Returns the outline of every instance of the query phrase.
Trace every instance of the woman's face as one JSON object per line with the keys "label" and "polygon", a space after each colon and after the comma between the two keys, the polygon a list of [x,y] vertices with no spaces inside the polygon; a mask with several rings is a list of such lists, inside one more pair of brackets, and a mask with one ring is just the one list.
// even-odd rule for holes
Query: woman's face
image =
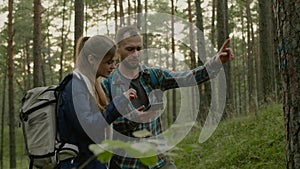
{"label": "woman's face", "polygon": [[105,56],[110,58],[108,59],[104,58],[99,65],[97,72],[97,77],[101,76],[107,78],[108,78],[110,73],[116,68],[116,62],[114,57],[112,56],[107,56]]}

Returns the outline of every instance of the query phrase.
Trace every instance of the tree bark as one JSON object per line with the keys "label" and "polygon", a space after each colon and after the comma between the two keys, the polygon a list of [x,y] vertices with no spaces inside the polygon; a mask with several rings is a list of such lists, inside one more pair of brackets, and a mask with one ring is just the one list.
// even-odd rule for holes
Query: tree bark
{"label": "tree bark", "polygon": [[9,144],[10,164],[10,168],[12,169],[16,168],[16,151],[15,130],[15,117],[14,112],[15,114],[14,103],[14,63],[13,42],[13,0],[9,0],[8,9],[8,41],[7,45],[8,67],[8,74],[9,92],[8,90],[9,98],[9,140],[10,146]]}
{"label": "tree bark", "polygon": [[75,11],[75,25],[74,42],[74,48],[73,53],[74,63],[76,63],[76,54],[77,42],[80,37],[83,36],[84,20],[84,4],[83,0],[76,0],[74,1]]}
{"label": "tree bark", "polygon": [[126,0],[128,1],[128,10],[127,8],[128,12],[127,10],[128,14],[127,21],[127,25],[131,25],[131,5],[130,0]]}
{"label": "tree bark", "polygon": [[194,52],[195,47],[194,32],[192,24],[193,22],[192,17],[191,0],[188,0],[188,12],[189,28],[189,35],[190,49],[189,56],[190,54],[191,63],[191,67],[192,69],[196,67],[195,50]]}
{"label": "tree bark", "polygon": [[34,78],[34,87],[42,86],[42,65],[41,46],[42,41],[41,38],[41,23],[42,25],[41,16],[41,1],[39,0],[34,0],[34,23],[33,38],[34,36],[33,44],[33,48],[34,66],[33,70]]}
{"label": "tree bark", "polygon": [[123,0],[119,0],[120,14],[120,27],[121,27],[125,24],[124,19],[123,3]]}
{"label": "tree bark", "polygon": [[[227,0],[218,0],[217,3],[217,22],[218,42],[218,49],[220,49],[222,47],[223,43],[228,36],[228,27]],[[227,96],[226,105],[226,109],[224,114],[225,118],[228,114],[228,113],[232,111],[232,100],[233,100],[231,80],[231,74],[230,63],[226,63],[224,66],[225,75],[226,75],[227,90],[226,94]]]}
{"label": "tree bark", "polygon": [[[204,37],[203,14],[202,16],[201,0],[195,0],[196,10],[196,25],[198,29],[197,30],[197,49],[198,57],[197,55],[198,61],[197,66],[203,65],[204,61],[205,63],[206,54],[205,47],[206,43]],[[199,88],[200,95],[199,114],[198,119],[201,123],[205,122],[205,121],[208,111],[210,96],[210,83],[205,83],[200,85],[199,84],[198,90]],[[203,61],[201,59],[202,57]]]}
{"label": "tree bark", "polygon": [[142,17],[141,13],[142,15],[142,9],[141,0],[137,0],[137,27],[140,31],[141,29],[141,18],[142,20],[141,16]]}
{"label": "tree bark", "polygon": [[[245,75],[247,74],[247,70],[246,69],[242,69],[242,80],[244,85],[243,88],[242,97],[243,95],[242,101],[243,99],[242,109],[243,107],[242,111],[246,114],[249,110],[250,109],[248,104],[246,103],[248,103],[247,86],[248,86],[247,79]],[[242,48],[243,49],[247,48],[246,47],[246,43],[245,45],[246,39],[244,33],[245,28],[244,27],[244,17],[245,16],[241,15],[242,27],[242,40],[241,44]],[[242,64],[244,68],[247,66],[246,61],[246,55],[242,49],[242,52]],[[242,83],[239,84],[242,85]]]}
{"label": "tree bark", "polygon": [[[171,40],[172,48],[171,46],[172,52],[172,69],[174,72],[176,68],[175,61],[175,47],[174,30],[174,13],[175,9],[174,4],[174,0],[171,0],[171,18],[172,16],[171,21]],[[177,116],[176,113],[177,109],[176,111],[176,89],[172,89],[172,118],[173,116],[172,122],[175,122]]]}
{"label": "tree bark", "polygon": [[[61,41],[60,50],[61,48],[60,55],[60,64],[59,77],[59,81],[61,81],[63,76],[63,71],[64,67],[63,63],[65,48],[65,22],[66,16],[65,18],[66,8],[66,0],[63,0],[63,4],[62,19],[61,37]],[[76,44],[73,45],[76,47]],[[77,57],[76,55],[75,57]]]}
{"label": "tree bark", "polygon": [[4,157],[3,159],[4,145],[4,138],[5,138],[4,134],[4,130],[5,124],[4,125],[5,120],[4,120],[6,109],[5,111],[6,105],[6,89],[7,73],[6,69],[5,69],[3,81],[2,96],[2,107],[1,112],[2,110],[1,117],[1,143],[0,147],[1,145],[0,156],[0,164],[1,162],[0,168],[3,169],[3,164],[4,166],[3,162],[5,161],[3,161]]}
{"label": "tree bark", "polygon": [[272,0],[259,0],[259,23],[260,51],[261,65],[262,81],[262,85],[263,89],[262,90],[263,96],[262,100],[259,101],[260,105],[268,103],[273,97],[272,95],[274,92],[274,78],[273,73],[274,69],[272,66],[274,62],[273,61],[273,39],[272,35],[273,33],[272,12],[271,13],[272,5]]}
{"label": "tree bark", "polygon": [[211,36],[210,38],[212,47],[211,48],[211,53],[214,53],[215,41],[215,15],[216,11],[215,13],[216,5],[216,0],[212,0],[212,14],[211,29]]}
{"label": "tree bark", "polygon": [[279,44],[278,51],[278,56],[280,59],[281,71],[283,79],[283,105],[284,115],[286,134],[286,169],[300,169],[300,111],[300,61],[299,57],[300,49],[300,26],[299,28],[300,22],[299,18],[300,14],[300,0],[283,1],[279,0],[274,0],[275,4],[274,11],[275,16],[276,14],[277,32],[278,40]]}
{"label": "tree bark", "polygon": [[248,91],[249,105],[251,108],[255,108],[254,91],[254,85],[253,87],[254,82],[254,78],[253,63],[253,47],[252,43],[253,39],[251,39],[251,16],[250,5],[250,1],[248,0],[246,0],[246,7],[247,25],[247,65],[248,71],[247,75],[248,85]]}
{"label": "tree bark", "polygon": [[[148,6],[148,1],[146,0],[144,2],[144,12],[145,10],[144,17],[144,29],[143,33],[144,31],[143,40],[143,45],[144,49],[146,49],[148,48],[148,32],[147,28],[148,28],[147,22],[148,24],[147,20]],[[145,65],[146,65],[150,64],[147,62],[149,61],[148,54],[147,50],[145,50],[144,53],[143,60]]]}
{"label": "tree bark", "polygon": [[116,36],[118,28],[118,21],[117,23],[118,19],[117,4],[117,0],[114,0],[114,17],[115,21],[114,19],[115,25],[115,36]]}
{"label": "tree bark", "polygon": [[53,74],[52,69],[52,58],[50,50],[51,43],[49,35],[50,34],[50,30],[48,29],[47,29],[48,33],[46,34],[48,34],[47,39],[48,48],[47,52],[48,58],[49,72],[50,84],[54,84]]}
{"label": "tree bark", "polygon": [[30,60],[31,60],[30,57],[31,59],[30,54],[30,41],[28,40],[26,40],[25,45],[25,57],[26,69],[25,73],[26,71],[25,83],[24,81],[25,85],[24,90],[26,91],[32,87],[32,82],[31,77],[32,77],[31,73],[32,74],[30,70],[31,69]]}
{"label": "tree bark", "polygon": [[[192,69],[196,68],[196,64],[195,49],[195,43],[193,26],[192,22],[193,23],[192,15],[191,0],[188,0],[188,12],[189,28],[189,35],[190,49],[189,54],[191,61],[191,69]],[[198,102],[199,99],[194,97],[196,96],[193,94],[195,93],[195,89],[193,87],[190,92],[191,92],[192,99],[191,97],[192,103],[192,110],[195,111],[194,109],[195,107],[195,103]]]}

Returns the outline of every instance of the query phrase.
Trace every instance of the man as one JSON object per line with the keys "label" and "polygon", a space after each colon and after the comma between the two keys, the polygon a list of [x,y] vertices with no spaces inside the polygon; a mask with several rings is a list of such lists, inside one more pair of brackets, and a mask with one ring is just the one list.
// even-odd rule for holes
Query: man
{"label": "man", "polygon": [[[228,38],[224,43],[218,54],[210,60],[203,66],[200,66],[190,71],[176,73],[157,68],[150,68],[140,64],[140,52],[142,49],[142,38],[136,27],[129,26],[119,29],[116,39],[117,47],[117,52],[121,58],[121,62],[113,73],[110,75],[109,82],[104,81],[104,85],[110,98],[112,98],[131,88],[135,89],[138,97],[132,101],[132,105],[137,109],[136,113],[137,117],[133,118],[124,116],[117,119],[113,124],[114,130],[130,138],[134,138],[133,132],[140,130],[148,130],[154,137],[162,133],[161,116],[156,117],[153,109],[150,111],[145,111],[153,107],[154,100],[159,100],[158,96],[151,96],[151,92],[157,89],[163,91],[181,86],[190,86],[199,84],[209,80],[209,75],[216,75],[222,67],[222,65],[233,58],[233,53],[231,49],[227,47],[230,41]],[[148,167],[142,164],[138,159],[114,155],[110,163],[110,169],[130,169],[144,168],[177,169],[171,159],[158,155],[158,161],[156,165]],[[149,71],[153,71],[155,78],[149,78]],[[113,138],[119,138],[118,136]],[[122,115],[121,110],[119,110]]]}

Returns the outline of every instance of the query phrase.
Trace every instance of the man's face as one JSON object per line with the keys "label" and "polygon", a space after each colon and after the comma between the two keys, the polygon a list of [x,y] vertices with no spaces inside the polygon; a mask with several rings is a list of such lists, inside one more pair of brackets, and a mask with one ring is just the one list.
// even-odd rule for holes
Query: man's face
{"label": "man's face", "polygon": [[134,36],[123,40],[123,41],[118,44],[118,50],[121,60],[124,65],[125,66],[130,69],[134,69],[138,68],[140,61],[140,51],[142,48],[142,40],[140,36]]}

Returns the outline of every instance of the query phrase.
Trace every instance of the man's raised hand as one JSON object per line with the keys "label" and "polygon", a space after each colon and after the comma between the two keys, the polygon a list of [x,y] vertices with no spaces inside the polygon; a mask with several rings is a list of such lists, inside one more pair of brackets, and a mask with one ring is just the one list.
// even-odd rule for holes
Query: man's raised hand
{"label": "man's raised hand", "polygon": [[227,39],[226,39],[218,53],[218,57],[222,63],[223,64],[227,62],[228,61],[232,60],[234,57],[234,55],[232,49],[228,47],[230,42],[230,38],[229,38]]}

